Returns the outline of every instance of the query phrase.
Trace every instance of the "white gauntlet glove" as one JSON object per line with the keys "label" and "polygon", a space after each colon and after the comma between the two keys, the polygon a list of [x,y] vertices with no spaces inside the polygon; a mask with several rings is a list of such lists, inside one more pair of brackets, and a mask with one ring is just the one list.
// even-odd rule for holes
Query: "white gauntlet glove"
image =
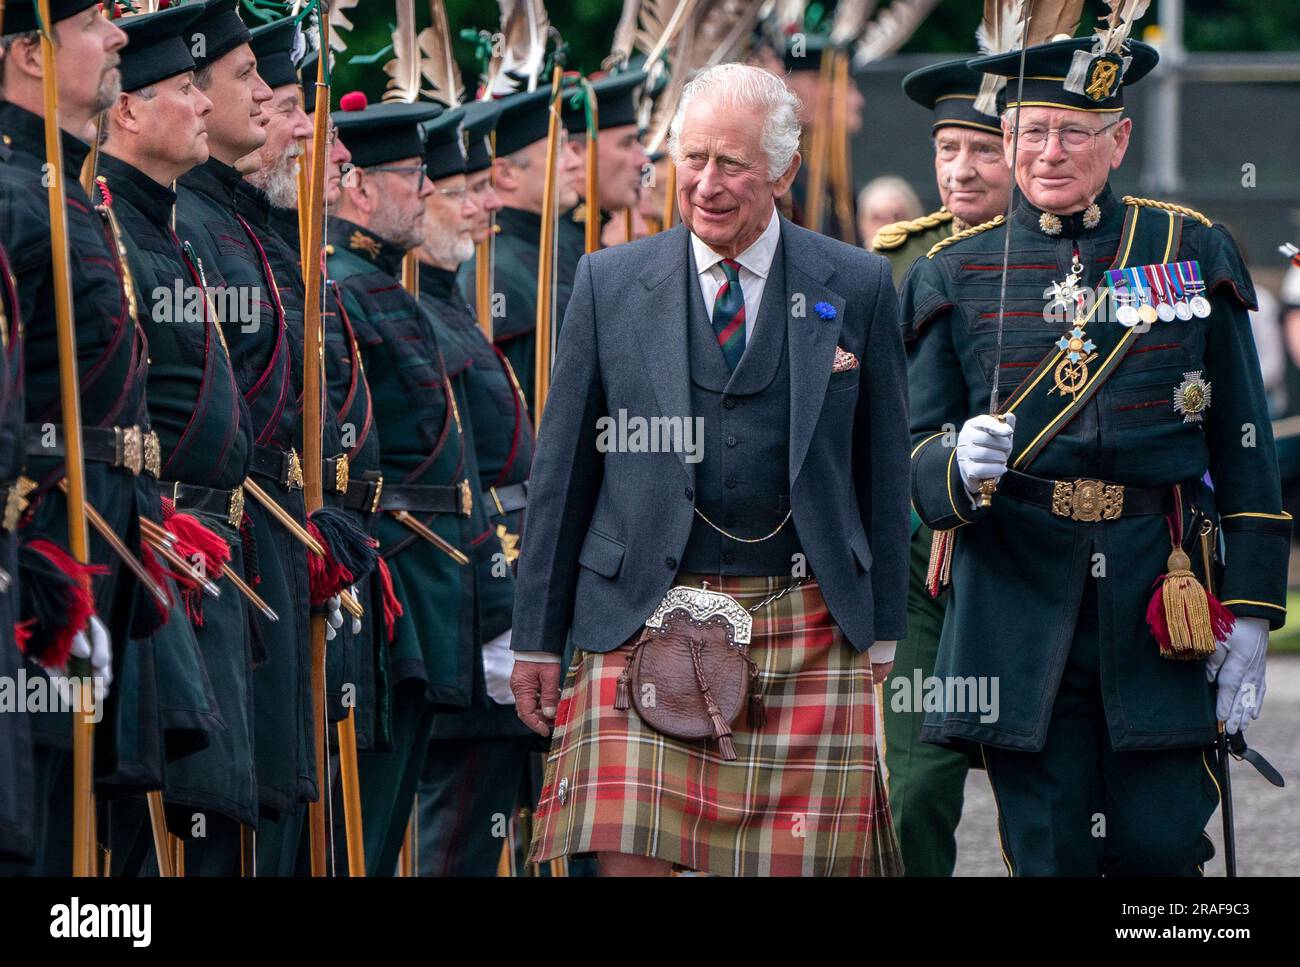
{"label": "white gauntlet glove", "polygon": [[1237,617],[1233,630],[1207,661],[1206,670],[1207,678],[1217,685],[1216,718],[1225,723],[1226,733],[1245,732],[1248,720],[1258,719],[1266,689],[1265,672],[1268,636],[1268,621],[1254,617]]}
{"label": "white gauntlet glove", "polygon": [[[74,636],[71,647],[71,656],[89,661],[94,685],[94,696],[97,706],[106,699],[113,679],[112,666],[112,643],[106,627],[98,616],[91,616],[85,629]],[[63,696],[66,704],[73,705],[70,680],[65,676],[51,674],[57,687]]]}
{"label": "white gauntlet glove", "polygon": [[956,455],[959,471],[966,490],[973,495],[978,493],[981,483],[986,480],[998,480],[1005,473],[1012,448],[1015,423],[1015,414],[1006,414],[1005,423],[991,415],[986,414],[969,419],[963,426],[958,436]]}

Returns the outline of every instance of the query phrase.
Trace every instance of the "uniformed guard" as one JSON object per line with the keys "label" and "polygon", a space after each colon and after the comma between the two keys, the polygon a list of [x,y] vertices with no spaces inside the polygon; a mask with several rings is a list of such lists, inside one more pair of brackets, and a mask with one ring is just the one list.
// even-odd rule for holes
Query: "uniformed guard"
{"label": "uniformed guard", "polygon": [[422,124],[442,113],[438,105],[396,103],[367,107],[361,94],[348,94],[332,118],[351,150],[353,164],[335,218],[330,219],[328,271],[342,286],[343,304],[359,348],[359,358],[369,379],[375,424],[381,427],[380,464],[384,482],[377,496],[376,532],[406,617],[396,625],[389,666],[392,711],[391,749],[361,755],[362,798],[368,873],[385,875],[393,871],[411,813],[435,711],[466,708],[472,701],[482,665],[474,635],[471,515],[477,500],[472,444],[459,408],[458,395],[430,320],[399,280],[407,252],[423,243],[424,203],[433,189],[425,175]]}
{"label": "uniformed guard", "polygon": [[[913,511],[908,604],[908,637],[897,646],[894,669],[882,703],[891,808],[907,875],[952,875],[956,857],[955,831],[961,814],[969,758],[963,754],[924,743],[919,739],[925,711],[910,702],[890,701],[895,682],[927,681],[933,674],[946,603],[946,593],[932,596],[926,580],[933,534]],[[985,222],[1006,211],[1011,176],[1002,148],[1001,129],[994,105],[989,115],[974,106],[984,78],[959,59],[922,68],[903,78],[904,93],[931,111],[936,181],[943,206],[936,212],[880,228],[872,242],[872,249],[890,259],[897,284],[913,262],[951,233]],[[929,376],[915,369],[910,378],[923,382]]]}
{"label": "uniformed guard", "polygon": [[[170,621],[155,637],[160,686],[168,714],[203,736],[188,746],[170,749],[164,797],[170,832],[185,841],[184,872],[193,875],[239,875],[242,826],[251,833],[258,825],[257,781],[253,769],[253,705],[248,603],[231,582],[219,580],[227,569],[243,577],[242,488],[252,444],[248,414],[234,378],[225,342],[191,249],[172,230],[175,180],[209,158],[205,126],[213,104],[194,84],[188,35],[204,6],[195,4],[120,20],[130,40],[121,61],[122,91],[107,113],[97,189],[121,248],[149,349],[148,390],[151,423],[160,438],[157,469],[166,509],[156,517],[175,546],[170,571],[183,587]],[[113,828],[120,873],[136,874],[152,850],[142,802],[115,812]],[[206,596],[190,567],[222,589],[219,597]]]}
{"label": "uniformed guard", "polygon": [[220,321],[238,385],[251,416],[254,442],[246,485],[244,542],[256,550],[256,588],[280,619],[272,624],[260,613],[254,615],[255,749],[261,811],[257,847],[259,869],[282,873],[292,869],[305,812],[299,805],[318,799],[311,696],[309,616],[310,598],[302,469],[293,443],[299,412],[295,404],[301,392],[300,370],[296,373],[281,289],[254,229],[238,211],[237,197],[245,183],[236,164],[268,143],[270,89],[257,72],[250,32],[237,13],[236,0],[207,0],[203,14],[190,30],[205,37],[207,46],[196,59],[196,85],[215,105],[206,122],[210,159],[178,180],[177,231],[198,253],[205,284],[214,288]]}
{"label": "uniformed guard", "polygon": [[[16,686],[23,672],[26,641],[20,646],[18,625],[21,620],[18,556],[18,518],[21,511],[20,479],[25,461],[22,331],[17,295],[8,256],[0,247],[0,373],[0,483],[5,493],[5,511],[0,523],[0,661],[0,680],[9,690],[9,698],[0,704],[0,729],[0,863],[31,861],[34,853],[35,803],[31,727],[26,711],[16,703],[23,691]],[[0,186],[0,230],[9,238],[9,230],[3,227],[12,214],[5,187]],[[0,142],[0,167],[10,164],[11,150]]]}
{"label": "uniformed guard", "polygon": [[[473,441],[478,493],[471,522],[477,608],[476,642],[482,653],[482,675],[475,674],[475,694],[468,710],[436,715],[419,791],[420,867],[427,875],[494,875],[503,846],[499,818],[513,815],[535,743],[515,714],[509,679],[514,660],[509,645],[514,596],[513,564],[519,553],[534,435],[510,362],[486,339],[455,282],[458,269],[474,253],[476,218],[481,237],[486,237],[487,207],[500,207],[490,186],[481,188],[492,161],[482,132],[463,151],[459,131],[461,110],[445,113],[426,127],[425,164],[435,192],[426,200],[424,242],[420,249],[420,302],[432,320],[449,374],[463,394],[458,399],[467,438]],[[467,170],[473,166],[479,191],[470,194]]]}
{"label": "uniformed guard", "polygon": [[[306,46],[301,28],[291,16],[254,28],[250,45],[257,59],[257,71],[273,94],[267,105],[266,143],[256,151],[257,167],[247,173],[235,192],[236,210],[266,260],[283,308],[295,396],[289,405],[293,420],[277,439],[280,446],[287,443],[294,454],[303,451],[304,306],[306,294],[299,243],[289,244],[272,228],[272,207],[296,207],[298,186],[297,167],[303,152],[300,142],[309,138],[313,130],[302,107],[297,66],[293,58]],[[340,507],[351,477],[337,424],[328,408],[322,421],[322,483],[325,505],[310,514],[305,526],[327,551],[323,557],[312,555],[322,565],[308,567],[310,600],[314,607],[339,607],[330,600],[347,588],[355,597],[355,583],[366,579],[376,560],[373,540]],[[327,624],[327,691],[334,699],[326,702],[326,721],[334,723],[347,716],[341,700],[344,681],[356,681],[347,670],[354,664],[351,652],[360,616],[347,619],[347,633],[340,636]],[[298,835],[290,829],[278,857],[269,859],[277,866],[264,872],[293,873]]]}
{"label": "uniformed guard", "polygon": [[[32,573],[22,618],[35,618],[32,645],[51,665],[63,665],[75,634],[93,611],[104,618],[91,620],[104,657],[119,643],[113,672],[123,678],[126,639],[155,629],[163,618],[119,556],[97,532],[90,536],[90,561],[105,572],[91,574],[68,555],[68,513],[59,485],[64,476],[64,449],[48,195],[41,49],[34,1],[8,4],[3,27],[3,102],[0,106],[0,131],[11,154],[0,172],[10,202],[3,243],[11,258],[20,318],[28,321],[24,339],[27,476],[37,484],[25,497],[31,503],[22,521],[22,571]],[[79,182],[94,118],[110,101],[118,85],[116,58],[126,36],[86,0],[58,0],[51,4],[52,30],[59,38],[59,59],[80,69],[58,71],[68,235],[76,326],[86,499],[133,557],[140,553],[138,518],[150,488],[136,479],[144,469],[149,428],[145,402],[145,348],[123,283],[122,270],[108,227]],[[126,699],[111,702],[96,733],[96,770],[100,797],[161,782],[161,742],[154,694],[152,648],[133,648]],[[65,875],[71,868],[70,715],[52,712],[33,716],[37,818],[34,864],[26,871]],[[29,660],[25,666],[28,676],[43,675],[40,664]],[[77,592],[93,579],[94,601]]]}
{"label": "uniformed guard", "polygon": [[[585,221],[595,206],[603,228],[616,212],[635,208],[639,200],[649,159],[643,146],[637,115],[637,93],[647,78],[644,70],[626,70],[589,81],[596,100],[597,137],[596,142],[596,174],[599,198],[595,203],[588,199],[585,171],[576,178],[580,202],[567,219],[584,230],[565,234],[577,243],[579,256],[585,252],[584,239]],[[575,86],[572,93],[562,96],[563,120],[570,144],[575,146],[584,170],[587,164],[589,112],[585,87]]]}
{"label": "uniformed guard", "polygon": [[[972,68],[1005,76],[1004,142],[1020,191],[1009,223],[996,219],[936,244],[903,281],[903,320],[909,331],[912,380],[913,502],[925,523],[948,533],[930,567],[951,579],[952,595],[935,672],[940,681],[974,683],[977,692],[926,716],[926,741],[980,744],[998,805],[1003,855],[1012,874],[1196,874],[1214,850],[1203,830],[1220,799],[1204,750],[1216,740],[1216,718],[1235,734],[1259,713],[1268,630],[1283,623],[1290,518],[1281,512],[1277,466],[1247,310],[1255,304],[1250,278],[1228,232],[1188,208],[1113,194],[1107,179],[1128,149],[1133,122],[1123,117],[1123,87],[1139,81],[1158,61],[1155,49],[1129,38],[1130,23],[1112,22],[1104,36],[1051,41],[1019,51],[974,60]],[[1006,232],[1011,232],[1009,263],[1002,263]],[[1007,274],[1003,304],[998,272]]]}
{"label": "uniformed guard", "polygon": [[[494,341],[509,360],[522,385],[532,414],[535,368],[539,247],[542,231],[541,216],[546,177],[547,129],[551,91],[548,83],[534,91],[503,97],[496,133],[496,157],[493,170],[493,183],[504,207],[497,214],[496,262],[494,267],[493,302],[501,311],[494,318]],[[572,210],[579,202],[575,179],[581,174],[581,160],[563,132],[555,186],[558,209],[561,213]],[[557,245],[555,322],[562,320],[571,290],[578,255],[572,243]],[[472,286],[474,264],[467,263],[462,276]]]}

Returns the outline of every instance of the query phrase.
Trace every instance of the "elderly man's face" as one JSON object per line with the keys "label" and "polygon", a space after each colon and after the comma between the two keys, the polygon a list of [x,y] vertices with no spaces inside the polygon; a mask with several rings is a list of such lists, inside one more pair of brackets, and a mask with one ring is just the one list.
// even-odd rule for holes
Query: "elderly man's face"
{"label": "elderly man's face", "polygon": [[214,105],[194,84],[192,71],[152,84],[154,96],[147,100],[134,93],[128,95],[130,106],[139,126],[138,141],[140,149],[152,159],[166,162],[169,168],[183,172],[206,162],[209,156],[207,143],[206,120]]}
{"label": "elderly man's face", "polygon": [[293,207],[297,191],[297,160],[305,154],[302,143],[312,137],[313,131],[308,118],[302,108],[300,90],[296,83],[274,88],[272,99],[265,112],[269,119],[265,129],[266,141],[254,154],[258,167],[247,175],[249,181],[266,192],[275,206],[287,208]]}
{"label": "elderly man's face", "polygon": [[864,241],[869,245],[876,234],[882,227],[912,217],[913,212],[909,207],[908,200],[897,191],[887,187],[879,187],[872,190],[867,196],[859,213],[859,227]]}
{"label": "elderly man's face", "polygon": [[636,124],[608,128],[600,133],[597,141],[600,206],[604,211],[614,211],[635,206],[640,194],[643,167],[648,161]]}
{"label": "elderly man's face", "polygon": [[475,244],[484,242],[489,238],[491,226],[491,215],[503,207],[501,199],[493,187],[490,167],[466,176],[467,199],[470,211],[469,225],[472,238]]}
{"label": "elderly man's face", "polygon": [[935,133],[935,166],[937,183],[943,205],[957,217],[970,225],[982,224],[1006,209],[1011,177],[1000,140],[994,134],[948,124]]}
{"label": "elderly man's face", "polygon": [[[1016,158],[1016,181],[1028,200],[1039,208],[1058,214],[1071,214],[1087,208],[1101,191],[1111,171],[1118,168],[1126,153],[1131,132],[1131,121],[1125,118],[1117,123],[1109,121],[1102,115],[1066,109],[1028,107],[1020,109],[1020,144]],[[1014,111],[1003,118],[1004,154],[1010,165],[1013,151]]]}
{"label": "elderly man's face", "polygon": [[432,182],[433,190],[425,200],[425,215],[423,223],[424,240],[421,253],[422,259],[440,268],[453,270],[474,255],[474,241],[471,227],[472,207],[467,194],[466,175],[454,174]]}
{"label": "elderly man's face", "polygon": [[368,191],[373,210],[368,227],[382,239],[405,250],[416,248],[424,242],[425,200],[434,193],[433,185],[422,172],[423,157],[414,157],[387,163],[381,166],[384,170],[368,169],[363,176],[364,181],[369,183],[368,189],[363,183],[362,189]]}
{"label": "elderly man's face", "polygon": [[731,258],[744,251],[760,236],[771,218],[775,199],[786,193],[799,167],[800,156],[797,151],[787,171],[774,181],[769,178],[767,158],[759,143],[764,120],[761,110],[700,97],[688,104],[677,141],[678,206],[686,226],[716,252]]}

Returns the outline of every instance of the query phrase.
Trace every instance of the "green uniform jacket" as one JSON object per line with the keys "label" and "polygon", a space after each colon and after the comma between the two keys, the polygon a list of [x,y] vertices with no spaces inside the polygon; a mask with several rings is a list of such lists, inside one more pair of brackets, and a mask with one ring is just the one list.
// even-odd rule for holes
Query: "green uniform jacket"
{"label": "green uniform jacket", "polygon": [[[148,394],[151,422],[160,438],[162,479],[226,491],[242,485],[253,440],[245,408],[215,321],[192,297],[200,277],[171,227],[175,192],[107,153],[100,158],[102,189],[111,198],[149,346]],[[166,724],[199,732],[202,740],[182,748],[172,739],[164,795],[181,834],[190,831],[189,807],[213,810],[238,821],[256,824],[257,790],[253,769],[252,671],[247,607],[230,584],[218,581],[223,596],[196,600],[192,619],[184,602],[178,601],[167,624],[154,635],[161,710]],[[238,536],[228,521],[199,513],[200,521],[234,544]]]}
{"label": "green uniform jacket", "polygon": [[[989,509],[972,509],[954,460],[957,431],[967,419],[987,411],[995,365],[1003,226],[960,240],[915,263],[904,281],[902,302],[910,365],[926,378],[912,381],[913,502],[923,521],[936,529],[955,529],[951,600],[936,670],[938,676],[987,676],[1000,684],[1000,715],[986,723],[977,709],[929,714],[923,735],[930,742],[973,741],[1030,752],[1042,747],[1088,573],[1097,574],[1104,707],[1112,744],[1117,750],[1195,746],[1211,743],[1217,731],[1202,662],[1164,660],[1144,621],[1153,583],[1165,571],[1171,538],[1160,515],[1132,516],[1090,524],[1005,496],[995,496]],[[1254,305],[1253,287],[1235,245],[1223,228],[1142,207],[1133,249],[1149,256],[1133,264],[1180,260],[1198,259],[1213,310],[1207,319],[1155,323],[1135,341],[1110,378],[1023,471],[1052,480],[1097,479],[1146,488],[1186,483],[1185,544],[1199,573],[1201,557],[1192,525],[1194,510],[1222,523],[1225,564],[1217,595],[1235,614],[1265,617],[1275,629],[1282,624],[1290,522],[1281,512],[1276,460],[1247,309]],[[1127,210],[1106,187],[1099,198],[1101,222],[1090,230],[1074,215],[1055,239],[1039,229],[1040,212],[1022,201],[1015,218],[1000,366],[1004,401],[1066,330],[1065,321],[1044,319],[1047,286],[1065,278],[1077,251],[1085,283],[1095,287],[1115,259]],[[1201,423],[1185,422],[1171,398],[1186,373],[1200,370],[1213,387],[1213,401]],[[1016,429],[1011,467],[1037,431],[1024,424]],[[1209,470],[1214,493],[1195,483]],[[1091,323],[1098,328],[1120,324],[1105,316]]]}
{"label": "green uniform jacket", "polygon": [[[252,223],[239,212],[243,180],[235,169],[213,158],[184,175],[178,182],[177,232],[197,250],[214,297],[235,377],[248,408],[254,440],[254,458],[249,474],[299,525],[305,525],[303,490],[282,487],[282,461],[275,462],[274,476],[258,468],[257,457],[282,456],[300,433],[301,366],[295,368],[281,289]],[[296,811],[298,803],[317,800],[311,694],[309,617],[310,603],[306,548],[260,504],[250,498],[244,504],[256,551],[255,576],[257,590],[280,618],[272,623],[259,612],[254,613],[255,745],[259,791],[263,809],[270,814]],[[256,206],[264,229],[269,205],[254,206],[245,197],[245,212]]]}
{"label": "green uniform jacket", "polygon": [[[488,489],[526,481],[531,463],[533,433],[508,363],[498,349],[487,341],[455,284],[455,273],[425,265],[421,267],[420,302],[433,320],[447,359],[449,374],[458,375],[465,392],[461,412],[475,455],[477,493],[486,495],[476,501],[472,530],[479,647],[511,629],[515,586],[513,565],[522,532],[524,509],[501,515]],[[517,718],[513,704],[498,705],[478,686],[472,706],[464,712],[435,718],[434,738],[532,734]]]}
{"label": "green uniform jacket", "polygon": [[[75,314],[82,427],[149,427],[145,396],[147,350],[123,282],[125,274],[107,223],[76,179],[90,146],[65,133],[62,140],[73,300]],[[23,323],[25,421],[39,429],[51,423],[60,446],[63,434],[47,192],[44,183],[44,121],[12,103],[0,105],[0,131],[13,151],[0,173],[9,197],[9,211],[0,240],[9,254]],[[160,626],[163,617],[106,542],[91,529],[90,560],[109,569],[94,580],[95,607],[115,643],[114,688],[96,736],[96,777],[103,797],[161,785],[162,741],[157,713],[152,648],[145,640],[126,648],[127,639],[145,637]],[[100,461],[85,460],[86,498],[134,553],[139,553],[138,514],[158,512],[153,484]],[[56,484],[64,475],[63,457],[34,452],[26,458],[27,474],[40,485],[30,496],[32,506],[21,527],[22,541],[41,537],[67,548],[67,505]],[[70,749],[70,717],[59,712],[32,716],[33,736],[38,746]],[[42,673],[30,662],[28,674]]]}
{"label": "green uniform jacket", "polygon": [[[431,321],[398,281],[403,252],[351,222],[331,218],[328,236],[334,240],[326,268],[342,288],[344,308],[355,336],[370,389],[375,423],[381,427],[380,466],[386,484],[453,486],[474,478],[472,445],[464,435],[456,389],[448,375]],[[474,631],[474,573],[385,513],[376,520],[376,532],[406,616],[398,622],[390,666],[392,688],[407,680],[423,681],[430,702],[449,709],[469,707],[483,671]],[[423,513],[415,515],[447,542],[472,558],[471,519],[457,514]]]}

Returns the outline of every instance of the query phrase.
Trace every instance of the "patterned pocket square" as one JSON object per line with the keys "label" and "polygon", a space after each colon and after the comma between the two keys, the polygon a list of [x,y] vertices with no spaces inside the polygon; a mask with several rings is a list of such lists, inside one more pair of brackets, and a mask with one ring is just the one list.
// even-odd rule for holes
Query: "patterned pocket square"
{"label": "patterned pocket square", "polygon": [[832,373],[837,373],[852,370],[859,367],[859,360],[855,355],[847,351],[841,347],[837,347],[836,350],[832,368]]}

